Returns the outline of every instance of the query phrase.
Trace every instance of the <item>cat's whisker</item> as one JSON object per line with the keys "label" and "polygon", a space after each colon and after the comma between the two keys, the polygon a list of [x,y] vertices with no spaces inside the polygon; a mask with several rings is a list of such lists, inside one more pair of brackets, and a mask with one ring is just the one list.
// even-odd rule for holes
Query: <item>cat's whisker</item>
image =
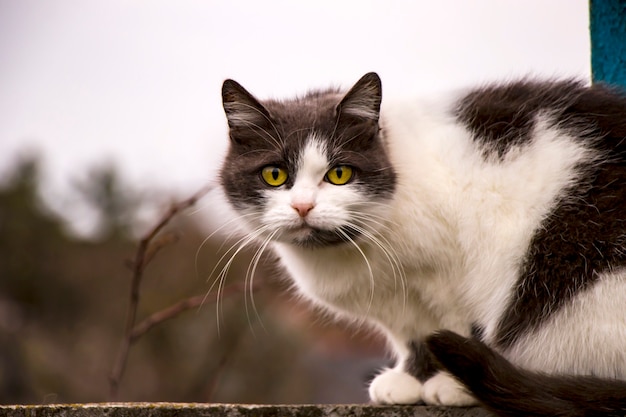
{"label": "cat's whisker", "polygon": [[[228,250],[222,255],[216,263],[214,267],[211,271],[207,278],[207,281],[212,277],[219,266],[224,259],[228,256],[229,252],[241,242],[247,239],[249,235],[256,233],[252,232],[245,235],[232,244]],[[216,231],[212,233],[204,240],[202,244],[204,244],[216,233],[221,229],[229,224],[228,221],[226,224]],[[228,240],[229,239],[225,239],[218,249],[218,253],[221,250]],[[200,248],[196,253],[196,261],[198,256]],[[243,215],[239,218],[247,217],[249,215]],[[209,289],[209,292],[213,288],[213,284]],[[234,218],[231,222],[236,220]]]}
{"label": "cat's whisker", "polygon": [[[262,329],[267,333],[267,329],[265,327],[258,311],[254,297],[254,279],[259,262],[264,252],[269,244],[280,231],[276,229],[268,235],[256,251],[247,270],[244,287],[248,286],[248,292],[253,310]],[[247,317],[253,334],[254,334],[254,330],[251,325],[247,301],[247,295],[244,295],[244,303]],[[247,284],[249,278],[249,287]]]}
{"label": "cat's whisker", "polygon": [[207,292],[201,304],[202,305],[215,286],[217,284],[216,305],[217,327],[218,336],[220,333],[220,324],[221,310],[222,306],[221,301],[226,278],[232,264],[237,255],[246,247],[251,243],[256,241],[260,235],[264,233],[269,227],[267,226],[263,226],[248,234],[235,242],[220,258],[213,269],[209,277],[213,276],[218,266],[221,265],[224,260],[227,256],[230,256],[213,282]]}
{"label": "cat's whisker", "polygon": [[369,227],[374,230],[376,235],[385,240],[386,244],[390,247],[392,246],[384,235],[379,231],[384,231],[390,233],[394,233],[394,229],[390,226],[397,226],[396,223],[382,216],[371,213],[360,212],[355,210],[348,210],[348,213],[351,218],[355,220],[358,220],[360,225],[364,227]]}
{"label": "cat's whisker", "polygon": [[384,236],[378,236],[355,223],[351,223],[347,226],[352,228],[379,248],[383,255],[387,260],[390,266],[394,282],[397,287],[398,279],[401,285],[403,305],[403,311],[406,311],[407,299],[407,286],[406,275],[399,259],[398,255],[389,242]]}
{"label": "cat's whisker", "polygon": [[369,260],[366,255],[357,243],[344,231],[338,228],[337,231],[346,241],[351,243],[357,250],[360,254],[364,260],[369,273],[370,283],[370,293],[368,305],[365,314],[367,315],[371,309],[373,303],[375,288],[375,281],[372,267]]}
{"label": "cat's whisker", "polygon": [[393,278],[394,288],[394,292],[397,290],[398,280],[400,283],[402,294],[402,299],[403,311],[406,311],[407,299],[408,301],[407,280],[406,275],[400,261],[400,257],[387,240],[383,238],[382,241],[376,238],[363,230],[363,234],[366,236],[380,248],[390,265]]}
{"label": "cat's whisker", "polygon": [[[259,235],[263,233],[266,228],[261,228],[253,234],[249,235],[245,242],[241,243],[237,249],[232,255],[220,273],[221,277],[219,280],[220,284],[218,285],[217,298],[218,302],[216,308],[218,323],[218,335],[219,333],[219,319],[221,311],[221,307],[222,309],[224,304],[219,302],[223,295],[223,291],[227,274],[235,259],[238,254],[247,247],[250,243],[254,242],[258,239]],[[245,285],[246,279],[244,279],[244,289]],[[245,290],[244,292],[244,300],[245,298]]]}
{"label": "cat's whisker", "polygon": [[[199,269],[199,263],[200,253],[204,246],[218,233],[230,225],[234,223],[240,223],[244,218],[254,216],[259,216],[255,213],[250,213],[246,214],[242,214],[228,221],[219,227],[207,236],[203,240],[196,251],[194,261],[197,276],[201,275],[200,274]],[[220,252],[226,243],[237,231],[231,231],[222,241],[217,251]],[[209,280],[215,270],[215,267],[208,278]],[[215,266],[219,265],[219,261]]]}
{"label": "cat's whisker", "polygon": [[361,221],[363,224],[368,223],[374,225],[378,229],[387,231],[391,232],[392,230],[388,224],[385,223],[390,223],[383,216],[379,216],[372,214],[360,212],[353,210],[348,210],[348,213],[352,219],[356,219]]}

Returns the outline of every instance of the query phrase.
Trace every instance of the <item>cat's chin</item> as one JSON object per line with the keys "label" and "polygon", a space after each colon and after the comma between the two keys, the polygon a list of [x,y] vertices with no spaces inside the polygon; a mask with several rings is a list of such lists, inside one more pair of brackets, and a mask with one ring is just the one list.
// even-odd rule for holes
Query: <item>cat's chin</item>
{"label": "cat's chin", "polygon": [[306,225],[285,231],[281,236],[279,240],[295,246],[312,249],[336,246],[348,243],[356,238],[358,234],[354,231],[341,229],[335,230],[328,230],[320,229]]}

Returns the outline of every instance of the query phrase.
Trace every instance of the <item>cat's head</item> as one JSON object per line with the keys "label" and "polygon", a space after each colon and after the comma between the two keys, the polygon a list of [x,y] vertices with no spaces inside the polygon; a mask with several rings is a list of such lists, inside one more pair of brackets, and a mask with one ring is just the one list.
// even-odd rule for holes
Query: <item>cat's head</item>
{"label": "cat's head", "polygon": [[396,178],[383,143],[379,120],[382,92],[380,79],[376,73],[367,73],[347,93],[331,90],[312,92],[302,97],[285,101],[259,101],[234,80],[225,80],[222,91],[223,103],[229,126],[230,146],[220,174],[222,186],[228,199],[250,232],[264,238],[309,247],[319,247],[340,244],[367,236],[384,225],[384,217],[388,202],[394,193]]}

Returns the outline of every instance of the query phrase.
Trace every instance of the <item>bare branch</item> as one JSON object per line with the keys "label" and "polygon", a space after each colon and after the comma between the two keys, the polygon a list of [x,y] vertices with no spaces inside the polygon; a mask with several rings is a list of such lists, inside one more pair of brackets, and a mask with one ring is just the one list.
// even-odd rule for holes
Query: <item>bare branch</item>
{"label": "bare branch", "polygon": [[[204,302],[208,299],[209,294],[194,296],[180,301],[164,309],[152,314],[135,326],[131,334],[131,343],[134,343],[137,339],[157,325],[165,321],[175,318],[180,314],[188,310],[201,307]],[[221,297],[225,298],[237,293],[242,293],[247,289],[244,283],[236,283],[224,287],[221,292]],[[258,278],[250,290],[256,292],[261,288],[262,284]],[[211,294],[217,294],[217,290],[210,293]]]}
{"label": "bare branch", "polygon": [[171,231],[169,232],[164,232],[156,237],[150,244],[147,249],[144,259],[144,266],[150,263],[150,262],[159,251],[165,247],[171,244],[178,242],[180,236],[175,232]]}
{"label": "bare branch", "polygon": [[133,340],[133,331],[135,324],[140,295],[140,286],[142,279],[144,270],[146,266],[158,251],[168,244],[173,242],[172,237],[165,237],[157,242],[153,242],[156,237],[169,222],[180,212],[196,204],[196,202],[210,191],[212,187],[205,187],[189,198],[178,203],[171,205],[169,209],[152,229],[149,230],[140,240],[134,259],[130,264],[132,271],[132,277],[129,306],[127,311],[127,315],[124,338],[121,343],[117,358],[110,376],[110,396],[112,399],[116,397],[120,380],[124,372],[129,350]]}
{"label": "bare branch", "polygon": [[180,301],[162,310],[152,314],[145,319],[133,328],[130,341],[132,343],[155,326],[167,320],[174,318],[183,312],[195,308],[200,307],[203,303],[206,297],[203,295],[198,295]]}

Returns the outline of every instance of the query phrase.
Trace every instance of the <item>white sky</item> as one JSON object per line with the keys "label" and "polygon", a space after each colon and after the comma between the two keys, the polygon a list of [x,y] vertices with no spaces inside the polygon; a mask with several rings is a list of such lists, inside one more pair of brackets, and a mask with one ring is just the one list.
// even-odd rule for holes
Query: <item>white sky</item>
{"label": "white sky", "polygon": [[381,75],[385,94],[404,94],[456,87],[474,82],[525,74],[590,77],[588,0],[441,0],[437,1],[363,0],[266,1],[252,0],[219,1],[205,0],[0,0],[0,176],[24,149],[37,150],[43,157],[48,199],[60,194],[72,179],[80,178],[86,169],[105,161],[114,161],[129,182],[138,187],[159,186],[189,194],[213,178],[227,143],[220,93],[222,80],[234,78],[259,97],[278,97],[328,85],[351,86],[363,73],[374,70]]}

